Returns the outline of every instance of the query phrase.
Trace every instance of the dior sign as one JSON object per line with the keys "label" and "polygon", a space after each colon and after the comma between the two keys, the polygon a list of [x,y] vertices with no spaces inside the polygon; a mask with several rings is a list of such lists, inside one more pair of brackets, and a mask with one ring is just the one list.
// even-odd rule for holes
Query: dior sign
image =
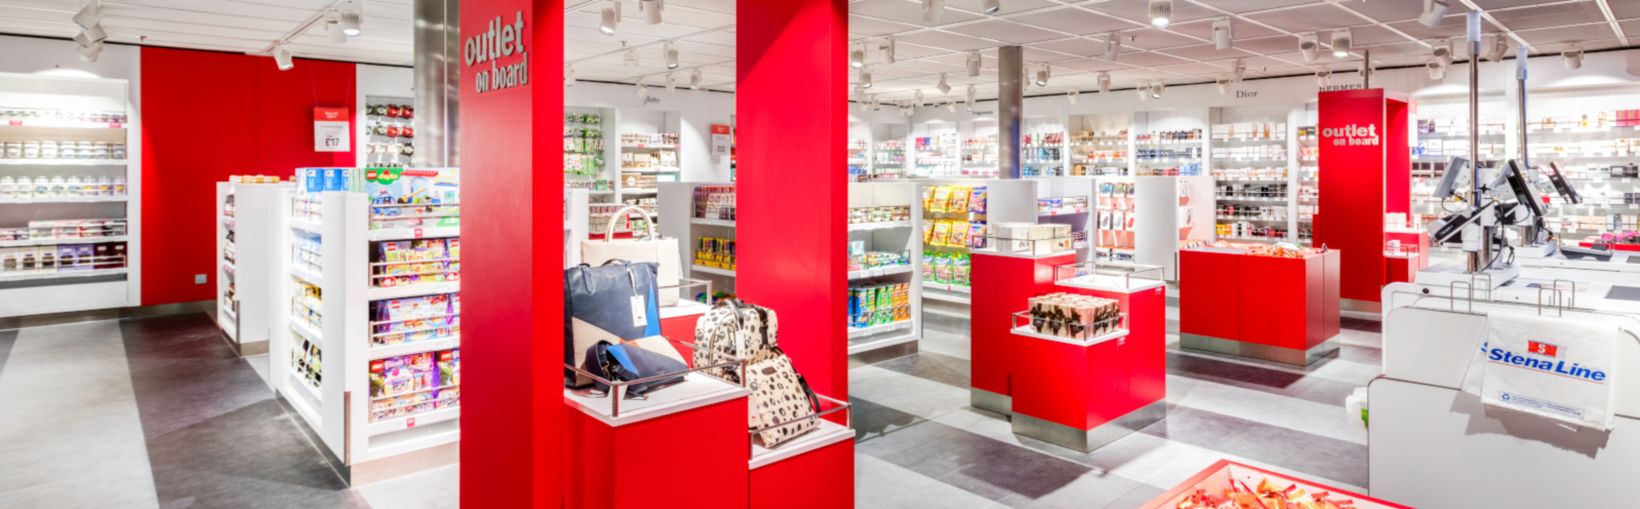
{"label": "dior sign", "polygon": [[505,23],[500,15],[487,24],[487,30],[476,35],[465,39],[463,46],[463,61],[468,68],[477,67],[473,82],[476,93],[482,93],[527,85],[529,77],[528,68],[529,60],[525,45],[525,23],[522,12],[518,10],[512,23]]}

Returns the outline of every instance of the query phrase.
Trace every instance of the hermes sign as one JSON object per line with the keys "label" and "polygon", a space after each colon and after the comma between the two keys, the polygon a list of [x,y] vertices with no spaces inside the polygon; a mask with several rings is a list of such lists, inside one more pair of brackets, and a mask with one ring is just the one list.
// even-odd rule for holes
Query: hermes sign
{"label": "hermes sign", "polygon": [[525,22],[521,11],[517,11],[514,20],[507,24],[500,15],[487,24],[487,30],[465,40],[463,46],[463,59],[469,70],[475,72],[473,81],[476,93],[482,93],[527,85],[529,76],[528,71],[529,58],[525,46]]}

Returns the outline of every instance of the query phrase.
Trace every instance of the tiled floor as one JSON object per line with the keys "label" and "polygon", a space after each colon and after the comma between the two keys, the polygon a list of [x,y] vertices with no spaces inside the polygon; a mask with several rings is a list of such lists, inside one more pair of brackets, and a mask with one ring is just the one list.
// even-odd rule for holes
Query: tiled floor
{"label": "tiled floor", "polygon": [[[369,486],[347,487],[264,383],[267,358],[236,359],[205,314],[189,314],[33,327],[0,332],[0,428],[0,465],[30,465],[0,478],[0,505],[24,507],[302,507],[455,508],[458,469],[449,467]],[[1348,488],[1366,486],[1365,432],[1351,426],[1341,407],[1345,396],[1377,374],[1380,355],[1377,323],[1346,319],[1341,354],[1305,370],[1170,351],[1168,418],[1087,455],[1014,435],[1006,418],[968,408],[969,361],[965,322],[933,318],[918,354],[851,368],[851,390],[857,430],[856,501],[860,508],[1137,507],[1220,458],[1229,458]]]}

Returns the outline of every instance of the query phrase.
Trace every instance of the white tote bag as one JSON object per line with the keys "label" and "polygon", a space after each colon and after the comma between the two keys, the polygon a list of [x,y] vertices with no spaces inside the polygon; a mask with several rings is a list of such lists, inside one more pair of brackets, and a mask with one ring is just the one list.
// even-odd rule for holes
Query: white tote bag
{"label": "white tote bag", "polygon": [[[605,236],[603,240],[588,239],[581,242],[582,262],[592,266],[598,266],[610,260],[619,259],[637,263],[646,262],[656,263],[658,267],[657,278],[659,307],[675,306],[679,299],[679,286],[681,274],[681,257],[678,239],[661,237],[652,218],[639,207],[627,206],[612,215],[605,229]],[[614,225],[634,213],[643,218],[649,234],[643,238],[613,239]]]}

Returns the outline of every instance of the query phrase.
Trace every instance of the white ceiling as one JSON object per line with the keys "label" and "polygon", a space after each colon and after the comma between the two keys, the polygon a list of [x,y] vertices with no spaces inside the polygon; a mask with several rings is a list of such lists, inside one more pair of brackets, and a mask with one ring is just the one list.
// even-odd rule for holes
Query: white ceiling
{"label": "white ceiling", "polygon": [[[850,40],[874,47],[888,35],[897,39],[897,62],[888,65],[874,49],[867,55],[874,81],[873,94],[887,102],[911,97],[919,89],[932,98],[941,73],[947,73],[955,97],[973,83],[981,98],[995,97],[995,47],[1021,44],[1031,69],[1050,64],[1053,77],[1048,88],[1030,88],[1031,95],[1095,89],[1097,72],[1108,70],[1117,89],[1156,79],[1170,84],[1209,81],[1228,73],[1235,58],[1243,58],[1250,77],[1311,73],[1323,66],[1345,71],[1357,68],[1361,51],[1370,49],[1375,67],[1423,64],[1433,41],[1462,36],[1464,13],[1476,8],[1484,13],[1486,32],[1503,34],[1537,54],[1556,53],[1575,41],[1588,50],[1640,45],[1640,0],[1454,0],[1445,22],[1433,30],[1416,22],[1422,0],[1174,0],[1174,23],[1162,30],[1148,25],[1145,0],[1002,0],[1003,10],[993,17],[978,14],[981,0],[948,0],[939,23],[922,22],[921,0],[849,0]],[[411,0],[365,0],[364,34],[343,44],[330,43],[320,23],[303,30],[337,0],[105,0],[104,27],[117,42],[255,53],[266,52],[275,41],[289,40],[296,56],[404,65],[411,62]],[[682,85],[694,69],[701,69],[708,89],[734,90],[735,0],[667,0],[663,24],[645,25],[635,0],[623,0],[623,19],[614,37],[597,32],[599,12],[610,0],[567,0],[565,57],[579,79],[660,85],[666,80],[661,45],[673,40],[682,60],[675,79]],[[0,32],[70,38],[79,30],[70,20],[82,0],[0,0]],[[1358,51],[1348,60],[1335,63],[1326,51],[1320,61],[1307,65],[1297,51],[1297,35],[1320,31],[1325,45],[1332,29],[1351,28]],[[1227,17],[1234,21],[1235,48],[1217,51],[1211,41],[1212,20]],[[977,78],[967,78],[963,61],[970,49],[985,53],[985,71]],[[1103,59],[1105,42],[1113,33],[1122,39],[1123,52],[1115,62]],[[627,48],[637,51],[638,65],[625,65],[622,55]]]}
{"label": "white ceiling", "polygon": [[[412,23],[411,0],[361,0],[365,15],[362,34],[342,44],[330,43],[321,21],[302,33],[296,31],[307,26],[338,0],[103,0],[103,26],[112,42],[252,53],[266,53],[275,42],[285,40],[295,56],[373,63],[407,65],[411,62]],[[80,30],[70,19],[81,6],[82,0],[0,0],[0,33],[72,38]],[[63,58],[77,58],[69,50]]]}

